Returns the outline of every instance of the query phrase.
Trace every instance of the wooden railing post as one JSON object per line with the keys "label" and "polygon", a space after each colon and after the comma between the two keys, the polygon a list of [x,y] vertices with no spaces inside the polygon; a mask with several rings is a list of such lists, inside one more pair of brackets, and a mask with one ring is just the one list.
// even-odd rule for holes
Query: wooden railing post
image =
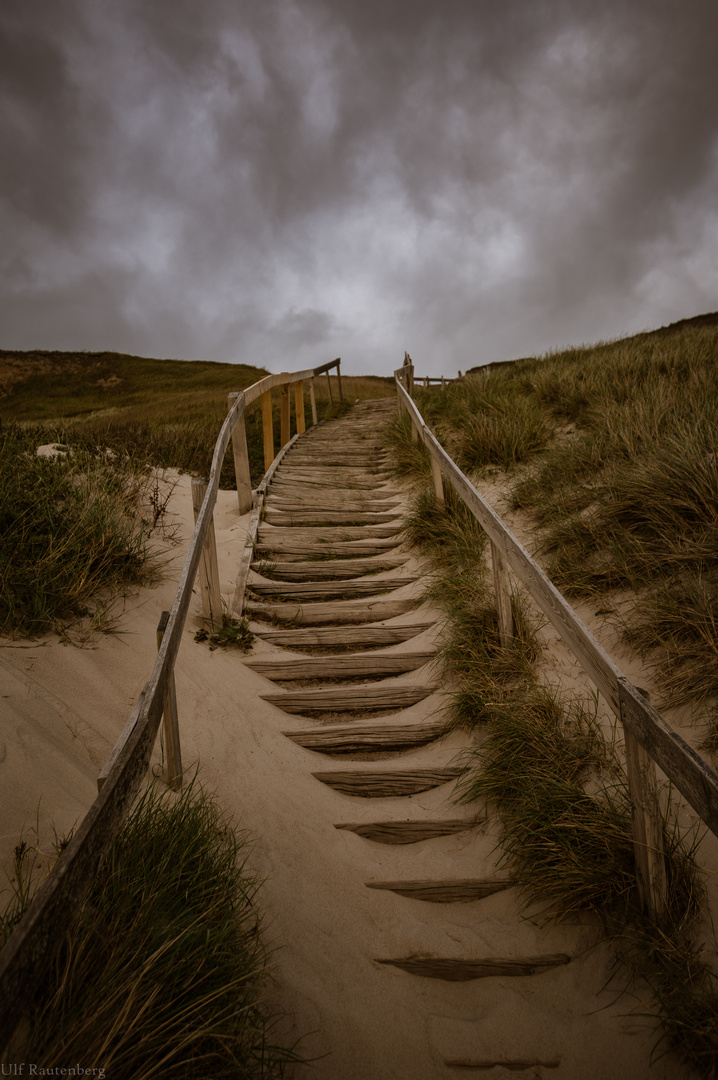
{"label": "wooden railing post", "polygon": [[508,645],[515,636],[515,631],[511,600],[511,588],[507,569],[496,545],[491,541],[491,551],[497,608],[500,643],[504,647]]}
{"label": "wooden railing post", "polygon": [[303,381],[299,381],[294,384],[295,407],[296,425],[297,433],[301,434],[305,432],[306,428],[304,404],[304,394],[303,389],[304,385]]}
{"label": "wooden railing post", "polygon": [[290,440],[290,402],[289,381],[280,387],[280,450]]}
{"label": "wooden railing post", "polygon": [[[176,791],[182,790],[182,768],[175,679],[173,669],[168,676],[163,702],[163,724],[166,760],[165,780],[169,787]],[[163,611],[156,631],[157,647],[159,651],[169,618],[169,611]]]}
{"label": "wooden railing post", "polygon": [[[222,625],[222,609],[215,534],[213,520],[210,521],[199,565],[198,577],[201,593],[204,617],[213,627]],[[191,485],[194,519],[196,524],[209,483],[203,478],[192,478]]]}
{"label": "wooden railing post", "polygon": [[[642,908],[650,914],[660,917],[665,909],[667,887],[662,822],[658,796],[655,761],[624,725],[624,734],[627,776],[631,805],[633,840],[639,898]],[[645,699],[649,700],[648,691],[636,688]]]}
{"label": "wooden railing post", "polygon": [[433,483],[436,497],[438,502],[444,504],[445,499],[443,479],[438,461],[433,454],[429,451]]}
{"label": "wooden railing post", "polygon": [[329,371],[327,371],[326,374],[328,389],[329,400],[330,406],[333,405],[333,399]]}
{"label": "wooden railing post", "polygon": [[[243,412],[238,419],[232,431],[232,444],[238,500],[238,507],[240,515],[244,514],[250,511],[253,505],[245,420]],[[236,394],[229,394],[228,402],[231,409],[237,396]]]}
{"label": "wooden railing post", "polygon": [[309,384],[311,409],[312,413],[312,422],[315,426],[318,422],[314,383],[314,378],[312,377]]}
{"label": "wooden railing post", "polygon": [[270,389],[261,394],[264,460],[265,472],[269,468],[274,458],[274,445],[271,390],[271,389]]}
{"label": "wooden railing post", "polygon": [[337,363],[336,371],[337,375],[338,387],[339,400],[342,401],[343,400],[342,385],[341,381],[340,364],[340,358],[337,358],[336,365]]}

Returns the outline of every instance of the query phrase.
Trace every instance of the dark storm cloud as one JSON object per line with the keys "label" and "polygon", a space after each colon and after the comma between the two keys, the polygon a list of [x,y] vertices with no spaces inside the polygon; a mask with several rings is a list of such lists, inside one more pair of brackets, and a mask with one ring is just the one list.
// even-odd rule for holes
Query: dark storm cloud
{"label": "dark storm cloud", "polygon": [[280,369],[343,355],[349,370],[388,371],[408,347],[425,369],[440,372],[581,340],[612,336],[718,307],[716,106],[718,77],[711,52],[718,32],[718,9],[712,1],[603,3],[364,0],[183,0],[96,5],[89,0],[41,1],[3,6],[0,67],[2,346],[116,348],[145,354],[244,360]]}

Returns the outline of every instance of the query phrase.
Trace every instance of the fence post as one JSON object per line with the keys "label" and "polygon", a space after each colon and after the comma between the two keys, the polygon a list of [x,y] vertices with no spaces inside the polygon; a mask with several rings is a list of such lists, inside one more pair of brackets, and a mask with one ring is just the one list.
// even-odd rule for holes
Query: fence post
{"label": "fence post", "polygon": [[[182,784],[182,768],[175,679],[174,671],[170,671],[164,696],[163,707],[163,723],[166,759],[166,781],[169,787],[176,791],[181,790]],[[163,611],[156,631],[157,647],[159,651],[169,618],[169,611]]]}
{"label": "fence post", "polygon": [[[244,412],[238,419],[232,432],[232,443],[239,511],[241,515],[251,510],[253,504]],[[237,396],[236,394],[229,394],[229,408],[231,409]]]}
{"label": "fence post", "polygon": [[329,401],[331,407],[333,404],[333,399],[329,371],[327,371],[326,374],[328,389]]}
{"label": "fence post", "polygon": [[266,473],[274,459],[274,449],[273,428],[272,409],[271,388],[261,395],[263,436],[264,464]]}
{"label": "fence post", "polygon": [[[624,737],[629,793],[631,805],[633,840],[639,898],[642,908],[652,914],[660,917],[665,908],[667,886],[661,815],[658,799],[655,763],[650,755],[624,725]],[[649,700],[648,692],[640,688],[636,688],[645,699]]]}
{"label": "fence post", "polygon": [[496,599],[500,642],[503,647],[507,646],[515,635],[515,631],[511,601],[511,588],[507,570],[500,553],[493,541],[490,541]]}
{"label": "fence post", "polygon": [[[204,617],[208,620],[212,627],[221,625],[222,617],[222,609],[217,556],[216,542],[213,519],[211,519],[203,547],[198,573]],[[208,486],[207,480],[203,478],[192,478],[191,485],[194,519],[196,523]]]}
{"label": "fence post", "polygon": [[290,404],[289,381],[280,387],[280,416],[281,420],[280,429],[280,450],[290,440]]}
{"label": "fence post", "polygon": [[311,409],[312,413],[312,421],[313,425],[317,425],[318,422],[317,411],[314,384],[314,377],[312,377],[309,384]]}
{"label": "fence post", "polygon": [[443,479],[438,461],[429,449],[430,462],[435,493],[438,502],[443,504],[445,501]]}
{"label": "fence post", "polygon": [[294,384],[295,407],[296,425],[297,433],[301,434],[305,432],[306,428],[304,404],[304,394],[303,389],[304,385],[303,381],[299,381]]}
{"label": "fence post", "polygon": [[340,358],[337,358],[337,364],[336,371],[337,375],[338,385],[339,400],[342,401],[343,400],[342,385],[341,381],[340,364]]}

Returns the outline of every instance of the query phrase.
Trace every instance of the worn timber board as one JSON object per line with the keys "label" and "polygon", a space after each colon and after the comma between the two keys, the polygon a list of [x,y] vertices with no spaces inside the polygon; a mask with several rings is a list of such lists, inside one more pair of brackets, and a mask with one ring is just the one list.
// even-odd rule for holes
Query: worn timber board
{"label": "worn timber board", "polygon": [[256,561],[251,564],[251,569],[260,574],[270,574],[272,578],[284,581],[301,581],[336,580],[349,579],[399,568],[407,562],[408,556],[392,556],[386,557],[359,559],[300,561],[288,563],[277,561]]}
{"label": "worn timber board", "polygon": [[368,888],[391,891],[405,897],[424,901],[440,903],[469,902],[481,899],[510,887],[515,883],[509,878],[492,878],[490,879],[448,879],[440,881],[433,880],[373,881],[365,883]]}
{"label": "worn timber board", "polygon": [[378,524],[376,525],[310,528],[300,528],[278,527],[270,525],[260,525],[258,542],[262,545],[283,544],[288,545],[299,542],[325,545],[334,542],[345,542],[355,540],[366,540],[394,537],[401,532],[398,524]]}
{"label": "worn timber board", "polygon": [[271,508],[265,510],[264,523],[280,527],[361,526],[396,522],[401,515],[394,513],[378,513],[353,510],[300,510],[292,512]]}
{"label": "worn timber board", "polygon": [[246,666],[273,681],[288,681],[304,679],[348,679],[366,676],[383,676],[394,675],[414,670],[435,659],[437,650],[421,652],[384,655],[375,653],[327,657],[306,657],[295,660],[244,661]]}
{"label": "worn timber board", "polygon": [[442,722],[418,724],[349,724],[325,726],[297,732],[283,731],[284,735],[302,747],[324,753],[352,753],[370,750],[374,751],[401,750],[425,745],[442,737],[447,726]]}
{"label": "worn timber board", "polygon": [[350,831],[363,838],[374,842],[392,845],[406,845],[451,835],[468,830],[483,822],[485,818],[481,817],[470,820],[464,819],[388,821],[361,823],[337,823],[334,827],[339,830]]}
{"label": "worn timber board", "polygon": [[540,974],[557,967],[567,965],[572,960],[568,954],[544,954],[546,955],[511,958],[507,957],[490,957],[478,959],[462,959],[431,957],[412,957],[397,959],[378,959],[377,963],[394,966],[414,975],[448,981],[467,981],[480,978],[502,976],[527,976]]}
{"label": "worn timber board", "polygon": [[400,709],[409,707],[425,699],[436,689],[432,686],[364,686],[352,687],[309,689],[271,694],[260,695],[261,699],[291,713],[300,713],[307,710],[314,711],[323,711],[364,710],[394,708]]}
{"label": "worn timber board", "polygon": [[246,605],[246,609],[253,618],[281,621],[299,626],[344,625],[356,623],[390,619],[409,612],[421,602],[421,597],[392,600],[373,600],[299,604],[266,604],[250,603]]}
{"label": "worn timber board", "polygon": [[348,795],[371,798],[396,797],[408,796],[428,790],[458,778],[464,770],[456,767],[423,768],[389,771],[340,771],[312,773],[315,778],[336,790]]}
{"label": "worn timber board", "polygon": [[369,580],[347,580],[336,582],[302,582],[264,581],[249,580],[246,588],[257,596],[269,596],[284,600],[310,600],[334,597],[355,597],[370,596],[395,590],[419,580],[415,577],[395,578],[382,578],[376,577]]}
{"label": "worn timber board", "polygon": [[295,629],[284,629],[268,631],[258,628],[254,630],[256,636],[273,644],[298,648],[307,647],[357,646],[372,647],[402,643],[434,627],[432,622],[398,626],[368,626],[360,625],[343,627]]}

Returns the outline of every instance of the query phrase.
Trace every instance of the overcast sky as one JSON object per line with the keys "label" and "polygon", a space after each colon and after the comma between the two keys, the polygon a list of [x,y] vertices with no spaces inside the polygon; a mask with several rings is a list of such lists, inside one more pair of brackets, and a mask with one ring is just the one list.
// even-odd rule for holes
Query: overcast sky
{"label": "overcast sky", "polygon": [[439,374],[572,344],[612,338],[718,308],[718,2],[714,0],[184,0],[3,0],[0,9],[0,348],[114,349],[148,356],[252,362],[275,371],[313,365],[341,355],[347,373],[389,373],[409,350],[420,373]]}

